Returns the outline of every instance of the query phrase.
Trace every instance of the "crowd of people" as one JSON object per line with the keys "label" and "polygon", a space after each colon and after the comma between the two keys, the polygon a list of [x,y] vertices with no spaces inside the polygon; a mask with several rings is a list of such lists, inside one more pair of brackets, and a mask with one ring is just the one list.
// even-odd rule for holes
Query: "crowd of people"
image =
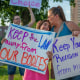
{"label": "crowd of people", "polygon": [[[70,35],[72,34],[74,36],[78,36],[80,33],[80,27],[75,23],[71,21],[66,21],[66,19],[62,8],[60,7],[62,6],[57,6],[59,7],[53,7],[49,9],[48,14],[48,18],[46,20],[42,20],[38,21],[36,25],[36,29],[38,29],[48,31],[56,32],[56,37],[67,36],[65,35]],[[49,80],[49,75],[48,66],[45,74],[44,76],[43,74],[36,72],[32,71],[27,69],[21,68],[19,66],[19,70],[23,80],[42,80],[40,79],[45,80]],[[8,68],[9,80],[13,80],[14,79],[14,75],[16,70],[16,67],[11,65],[8,65]],[[25,25],[25,27],[32,27],[32,26],[35,22],[35,18],[31,8],[28,8],[30,12],[31,16],[31,22],[30,20],[29,24]],[[50,73],[54,76],[53,77],[51,77],[55,79],[53,66],[52,62],[52,58],[53,54],[51,51],[47,51],[46,54],[47,54],[49,58],[49,62],[50,60],[51,62],[52,67],[51,65],[51,72],[53,73]],[[13,17],[13,23],[19,25],[20,25],[20,16],[16,15]],[[65,79],[62,80],[80,80],[80,75],[78,76],[72,77]],[[5,37],[4,39],[2,39],[1,43],[3,44],[6,39]]]}

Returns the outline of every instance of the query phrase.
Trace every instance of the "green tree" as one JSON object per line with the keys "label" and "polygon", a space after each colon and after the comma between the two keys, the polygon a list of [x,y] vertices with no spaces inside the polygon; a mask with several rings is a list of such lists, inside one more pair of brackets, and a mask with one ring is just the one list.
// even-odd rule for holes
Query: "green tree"
{"label": "green tree", "polygon": [[[2,23],[1,21],[2,25],[5,25],[4,22],[12,22],[13,15],[17,14],[21,16],[22,21],[23,25],[27,24],[30,20],[30,17],[28,9],[25,7],[13,6],[9,5],[10,0],[0,0],[0,16]],[[36,21],[40,20],[48,18],[47,17],[47,13],[49,6],[49,2],[48,4],[49,0],[42,0],[42,6],[40,10],[36,9],[33,9],[34,14],[36,19]],[[74,2],[74,1],[75,0],[67,0],[70,1],[70,5],[76,4]],[[55,3],[55,1],[58,2],[58,1],[61,2],[64,0],[53,0]]]}

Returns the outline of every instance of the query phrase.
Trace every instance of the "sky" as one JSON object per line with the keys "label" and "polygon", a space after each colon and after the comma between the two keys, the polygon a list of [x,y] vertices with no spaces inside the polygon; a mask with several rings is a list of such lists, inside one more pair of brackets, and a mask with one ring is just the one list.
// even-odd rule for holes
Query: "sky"
{"label": "sky", "polygon": [[66,17],[66,20],[70,21],[71,20],[70,15],[71,14],[70,11],[70,6],[69,1],[62,0],[64,1],[62,2],[53,2],[53,0],[49,0],[50,8],[53,7],[57,7],[59,5],[62,7]]}
{"label": "sky", "polygon": [[[66,17],[66,20],[70,21],[70,6],[69,1],[62,0],[64,1],[62,2],[53,2],[53,0],[49,0],[50,9],[52,7],[57,7],[59,5],[62,7]],[[7,27],[9,24],[10,23],[6,23]],[[0,25],[1,27],[1,23],[0,21]]]}

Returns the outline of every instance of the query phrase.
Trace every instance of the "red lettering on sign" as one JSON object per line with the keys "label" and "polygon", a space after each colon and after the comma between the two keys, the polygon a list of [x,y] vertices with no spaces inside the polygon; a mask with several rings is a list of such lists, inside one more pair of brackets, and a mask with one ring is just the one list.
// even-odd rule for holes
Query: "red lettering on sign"
{"label": "red lettering on sign", "polygon": [[[37,55],[35,56],[30,54],[30,56],[27,52],[23,52],[23,55],[21,59],[21,64],[25,64],[31,66],[32,66],[42,71],[45,71],[47,67],[47,63],[45,62],[49,59],[48,58],[44,59],[44,57],[41,57]],[[41,69],[41,67],[42,66],[45,68]],[[25,61],[24,62],[24,60],[25,60]],[[43,64],[42,65],[42,63],[43,63]],[[37,66],[37,64],[38,64],[38,65]]]}
{"label": "red lettering on sign", "polygon": [[[11,59],[15,61],[16,62],[17,62],[17,58],[18,52],[17,50],[13,51],[11,55],[10,53],[10,49],[4,48],[2,48],[0,52],[0,58],[3,59],[11,60]],[[2,55],[3,54],[5,55]]]}

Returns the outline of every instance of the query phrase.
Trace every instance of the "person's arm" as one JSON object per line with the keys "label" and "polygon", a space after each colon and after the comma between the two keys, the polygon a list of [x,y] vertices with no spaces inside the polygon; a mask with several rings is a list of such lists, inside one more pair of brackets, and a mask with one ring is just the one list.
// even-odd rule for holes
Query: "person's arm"
{"label": "person's arm", "polygon": [[68,27],[72,32],[73,37],[74,36],[78,36],[79,33],[80,35],[80,27],[75,23],[71,21],[67,21],[66,23]]}
{"label": "person's arm", "polygon": [[53,53],[51,51],[47,51],[47,53],[46,53],[49,59],[50,62],[51,60],[51,78],[54,79],[55,79],[54,71],[53,67],[52,56],[53,58]]}
{"label": "person's arm", "polygon": [[30,11],[31,19],[31,20],[28,24],[29,27],[33,27],[32,26],[35,22],[35,17],[31,8],[29,7],[28,6],[29,13]]}
{"label": "person's arm", "polygon": [[75,23],[71,21],[67,21],[66,23],[68,27],[71,31],[80,31],[80,27]]}

